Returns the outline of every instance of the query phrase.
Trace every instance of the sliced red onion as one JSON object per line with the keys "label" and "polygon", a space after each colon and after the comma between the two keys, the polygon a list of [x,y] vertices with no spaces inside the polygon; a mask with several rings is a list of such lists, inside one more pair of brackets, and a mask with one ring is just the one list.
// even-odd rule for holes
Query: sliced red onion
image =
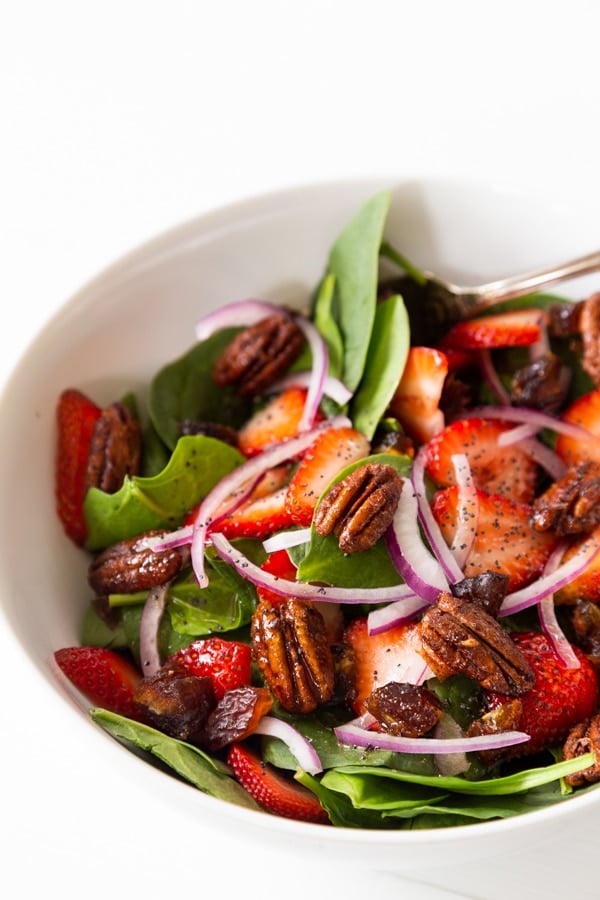
{"label": "sliced red onion", "polygon": [[309,774],[314,775],[323,770],[321,761],[312,744],[292,725],[275,717],[266,715],[261,719],[254,733],[276,737],[286,744],[301,768]]}
{"label": "sliced red onion", "polygon": [[439,563],[446,577],[451,584],[462,580],[464,576],[462,571],[446,542],[434,517],[426,495],[425,484],[425,454],[427,445],[423,445],[418,451],[413,462],[411,473],[413,489],[417,499],[419,520],[432,551]]}
{"label": "sliced red onion", "polygon": [[313,442],[319,433],[326,428],[348,427],[349,421],[346,417],[340,416],[329,420],[325,420],[310,430],[298,436],[272,446],[256,456],[248,460],[223,479],[209,492],[200,505],[193,524],[191,551],[192,564],[196,578],[200,587],[204,587],[209,583],[204,570],[204,551],[208,530],[213,527],[215,516],[224,514],[223,504],[231,497],[235,497],[237,492],[269,469],[274,467],[306,450]]}
{"label": "sliced red onion", "polygon": [[499,447],[505,447],[524,440],[534,437],[540,431],[539,426],[528,422],[516,426],[509,430],[501,433],[498,438],[497,442]]}
{"label": "sliced red onion", "polygon": [[567,422],[550,414],[530,407],[497,406],[482,406],[461,413],[461,418],[479,417],[535,425],[539,429],[548,429],[579,440],[583,439],[587,440],[592,439],[598,440],[598,437],[583,427],[574,423]]}
{"label": "sliced red onion", "polygon": [[161,662],[158,644],[158,631],[166,603],[168,587],[168,583],[151,588],[149,592],[143,608],[139,630],[140,659],[141,667],[144,677],[151,677],[160,669]]}
{"label": "sliced red onion", "polygon": [[298,528],[286,531],[282,531],[263,541],[263,549],[268,553],[289,549],[310,542],[311,538],[311,530],[308,526],[307,528]]}
{"label": "sliced red onion", "polygon": [[205,340],[217,331],[229,327],[250,326],[263,319],[275,313],[280,313],[284,311],[281,307],[270,302],[253,299],[247,299],[227,304],[208,314],[198,321],[196,327],[196,337],[199,342]]}
{"label": "sliced red onion", "polygon": [[525,453],[547,472],[555,481],[560,479],[566,472],[567,466],[554,450],[534,438],[530,438],[525,440],[521,440],[519,444],[520,449]]}
{"label": "sliced red onion", "polygon": [[[462,774],[468,769],[470,764],[465,752],[460,752],[436,755],[435,764],[440,775],[452,777]],[[454,718],[445,712],[433,731],[433,737],[436,739],[459,739],[464,737],[462,730]]]}
{"label": "sliced red onion", "polygon": [[479,362],[482,375],[497,401],[503,405],[508,405],[510,402],[509,394],[504,386],[498,373],[493,363],[491,353],[489,349],[480,349],[478,352]]}
{"label": "sliced red onion", "polygon": [[[345,406],[352,397],[352,392],[337,378],[326,373],[324,380],[323,387],[323,394],[333,400],[341,407]],[[284,376],[272,385],[273,392],[281,392],[290,387],[308,387],[313,373],[307,369],[302,371],[292,372]]]}
{"label": "sliced red onion", "polygon": [[[543,632],[551,643],[558,657],[567,669],[573,669],[580,668],[581,663],[574,651],[572,646],[566,637],[557,619],[556,614],[553,594],[549,594],[540,601],[538,605],[539,618]],[[562,541],[551,555],[546,564],[543,574],[548,575],[555,571],[559,566],[567,545]]]}
{"label": "sliced red onion", "polygon": [[450,549],[462,572],[472,550],[479,521],[479,504],[477,492],[467,454],[455,454],[451,457],[458,494],[458,525]]}
{"label": "sliced red onion", "polygon": [[160,551],[172,549],[191,543],[193,532],[193,526],[190,524],[181,527],[171,532],[150,537],[141,538],[137,543],[140,549],[148,549],[154,551]]}
{"label": "sliced red onion", "polygon": [[422,611],[430,605],[429,601],[415,595],[411,592],[410,596],[370,611],[367,617],[367,626],[369,635],[376,635],[389,630],[398,625],[411,621]]}
{"label": "sliced red onion", "polygon": [[407,478],[402,478],[402,491],[392,523],[387,530],[385,538],[388,551],[395,567],[406,583],[418,597],[430,602],[436,601],[441,591],[448,591],[448,581],[439,562],[426,546],[422,539],[418,523],[418,502],[411,481]]}
{"label": "sliced red onion", "polygon": [[567,561],[558,566],[554,571],[543,575],[529,585],[506,595],[499,612],[500,616],[517,613],[538,603],[549,595],[559,590],[568,584],[584,571],[600,550],[600,543],[596,544],[590,543],[589,547],[582,548]]}
{"label": "sliced red onion", "polygon": [[531,737],[524,732],[508,731],[471,737],[451,738],[412,738],[371,731],[351,722],[333,729],[335,734],[340,743],[347,745],[405,753],[446,754],[496,749],[516,745],[528,741]]}
{"label": "sliced red onion", "polygon": [[310,347],[312,356],[311,376],[309,383],[303,412],[299,425],[299,431],[302,432],[312,427],[323,395],[324,384],[328,366],[328,352],[326,342],[313,324],[303,316],[297,315],[294,320],[304,334]]}
{"label": "sliced red onion", "polygon": [[375,604],[391,602],[401,599],[405,596],[406,588],[404,584],[381,588],[345,588],[290,581],[278,577],[264,571],[230,543],[224,535],[216,532],[211,532],[212,546],[223,560],[232,566],[244,578],[257,586],[266,588],[281,596],[294,597],[318,601],[352,604]]}

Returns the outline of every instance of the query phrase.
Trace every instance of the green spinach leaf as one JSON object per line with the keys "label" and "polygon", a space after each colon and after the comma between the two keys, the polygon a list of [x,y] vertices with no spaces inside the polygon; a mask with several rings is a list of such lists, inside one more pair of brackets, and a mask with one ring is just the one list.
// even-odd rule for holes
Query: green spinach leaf
{"label": "green spinach leaf", "polygon": [[335,278],[334,274],[327,274],[322,281],[315,299],[312,312],[313,323],[327,344],[328,352],[328,370],[331,375],[341,378],[343,374],[343,360],[344,350],[343,341],[340,330],[333,313],[333,307],[335,292]]}

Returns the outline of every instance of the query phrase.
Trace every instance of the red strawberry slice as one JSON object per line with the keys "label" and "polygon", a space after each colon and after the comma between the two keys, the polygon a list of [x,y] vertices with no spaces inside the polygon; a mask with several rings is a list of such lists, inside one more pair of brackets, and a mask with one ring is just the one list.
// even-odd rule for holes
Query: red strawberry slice
{"label": "red strawberry slice", "polygon": [[[599,697],[598,682],[593,666],[578,647],[572,647],[580,663],[580,667],[567,669],[558,658],[544,634],[533,632],[511,634],[512,639],[527,659],[535,675],[533,687],[521,697],[522,709],[515,727],[531,736],[529,741],[519,745],[510,751],[511,756],[528,755],[556,745],[564,740],[570,728],[596,712]],[[490,693],[487,700],[490,709],[494,709],[508,702],[512,699],[502,694]]]}
{"label": "red strawberry slice", "polygon": [[[490,494],[477,490],[478,512],[477,529],[472,549],[465,566],[464,572],[467,577],[479,575],[488,570],[504,573],[509,576],[508,590],[513,591],[531,582],[540,575],[558,539],[552,532],[536,532],[531,526],[531,505],[520,503],[498,494]],[[430,506],[447,544],[451,545],[458,526],[459,516],[459,495],[457,487],[450,487],[436,493]]]}
{"label": "red strawberry slice", "polygon": [[90,446],[96,423],[101,414],[101,409],[81,392],[75,389],[66,389],[60,396],[57,407],[57,426],[58,430],[55,471],[55,490],[58,515],[68,536],[80,547],[84,544],[87,534],[87,527],[83,513],[86,473]]}
{"label": "red strawberry slice", "polygon": [[370,450],[369,441],[362,433],[350,427],[327,429],[319,435],[305,453],[295,473],[289,483],[286,501],[287,508],[294,523],[304,526],[310,525],[314,510],[321,495],[327,487],[330,481],[347,466],[367,456]]}
{"label": "red strawberry slice", "polygon": [[89,646],[75,646],[61,649],[54,653],[54,659],[64,674],[85,697],[92,704],[127,717],[136,719],[140,718],[133,701],[134,692],[142,677],[138,669],[127,659],[115,651],[106,648]]}
{"label": "red strawberry slice", "polygon": [[410,683],[418,683],[427,667],[426,663],[420,652],[421,642],[418,624],[413,622],[399,625],[379,634],[369,634],[366,616],[362,616],[353,620],[345,629],[343,643],[350,647],[354,661],[351,679],[352,691],[348,699],[353,710],[360,716],[366,712],[365,701],[375,689],[391,682]]}
{"label": "red strawberry slice", "polygon": [[164,663],[163,668],[172,665],[182,665],[189,674],[199,677],[209,677],[213,683],[215,698],[219,701],[226,692],[232,689],[251,685],[251,649],[249,645],[239,641],[227,640],[215,636],[196,640],[169,657]]}
{"label": "red strawberry slice", "polygon": [[444,415],[439,406],[445,380],[448,373],[448,360],[443,352],[423,345],[410,348],[402,376],[390,404],[390,411],[398,420],[406,433],[418,443],[424,443],[443,429],[445,422]]}
{"label": "red strawberry slice", "polygon": [[489,349],[514,346],[526,346],[536,343],[542,336],[546,320],[546,313],[538,308],[526,308],[478,317],[457,323],[445,336],[438,346],[443,350],[447,347],[456,350],[466,350]]}
{"label": "red strawberry slice", "polygon": [[249,457],[256,455],[271,445],[291,438],[297,435],[306,399],[307,390],[299,387],[291,387],[273,398],[253,415],[238,432],[238,446],[242,453]]}
{"label": "red strawberry slice", "polygon": [[[579,598],[595,603],[600,603],[600,552],[591,561],[583,572],[563,588],[556,592],[555,597],[556,602],[562,604],[575,604]],[[562,562],[565,562],[580,550],[585,551],[592,546],[600,546],[600,526],[597,526],[591,533],[580,538],[573,542],[562,557]]]}
{"label": "red strawberry slice", "polygon": [[595,437],[574,437],[559,433],[557,439],[555,447],[557,453],[568,465],[581,460],[589,459],[600,462],[600,387],[576,399],[561,415],[562,421],[581,426],[591,433]]}
{"label": "red strawberry slice", "polygon": [[[296,573],[297,569],[286,550],[279,550],[269,554],[260,567],[264,571],[268,573],[284,580],[294,582],[296,579]],[[286,598],[264,587],[258,586],[257,593],[260,600],[265,600],[274,605],[278,605]]]}
{"label": "red strawberry slice", "polygon": [[280,772],[271,765],[263,762],[260,757],[239,742],[230,746],[227,761],[237,780],[254,799],[267,811],[278,816],[319,824],[329,824],[329,818],[316,796],[303,786]]}
{"label": "red strawberry slice", "polygon": [[263,539],[278,530],[288,528],[292,523],[286,504],[287,483],[290,471],[288,466],[279,466],[266,473],[248,499],[239,506],[229,515],[216,523],[215,529],[230,539],[248,537]]}
{"label": "red strawberry slice", "polygon": [[425,452],[425,469],[427,474],[438,487],[447,487],[456,484],[452,455],[463,453],[467,456],[475,485],[490,494],[500,494],[521,502],[531,502],[535,493],[538,470],[537,465],[526,453],[515,444],[504,447],[498,446],[498,438],[513,427],[510,423],[476,417],[456,420],[431,439]]}

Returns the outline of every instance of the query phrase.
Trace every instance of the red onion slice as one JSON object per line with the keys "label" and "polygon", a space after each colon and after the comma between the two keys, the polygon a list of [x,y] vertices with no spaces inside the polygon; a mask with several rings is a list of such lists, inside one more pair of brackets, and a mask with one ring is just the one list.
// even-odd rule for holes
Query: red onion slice
{"label": "red onion slice", "polygon": [[219,330],[230,327],[250,326],[272,314],[284,311],[280,306],[270,302],[252,299],[248,299],[227,304],[201,318],[196,325],[196,337],[198,341],[203,341]]}
{"label": "red onion slice", "polygon": [[[538,607],[540,624],[544,633],[552,645],[558,657],[567,669],[573,669],[580,668],[581,663],[564,633],[557,619],[556,614],[553,594],[549,594],[540,601]],[[552,553],[545,566],[543,574],[548,575],[555,571],[558,567],[565,551],[566,543],[561,543]]]}
{"label": "red onion slice", "polygon": [[333,729],[335,734],[340,743],[347,745],[405,753],[448,754],[503,748],[523,743],[530,739],[529,735],[518,731],[508,731],[471,737],[451,738],[412,738],[371,731],[351,722]]}
{"label": "red onion slice", "polygon": [[560,433],[578,440],[598,440],[598,436],[593,434],[582,426],[568,422],[536,409],[527,407],[497,406],[481,406],[461,413],[461,418],[479,417],[535,425],[539,430],[546,429]]}
{"label": "red onion slice", "polygon": [[464,576],[462,571],[450,549],[446,543],[431,510],[426,494],[424,468],[425,454],[427,445],[423,445],[418,451],[413,462],[411,473],[411,478],[418,505],[418,515],[426,537],[433,553],[439,562],[446,577],[451,584],[462,580]]}
{"label": "red onion slice", "polygon": [[[352,392],[337,378],[327,373],[324,378],[323,389],[323,394],[333,400],[341,407],[345,406],[352,397]],[[288,388],[296,386],[308,388],[312,375],[311,371],[305,370],[296,372],[292,372],[286,375],[273,384],[272,389],[275,392],[282,392]]]}
{"label": "red onion slice", "polygon": [[491,353],[489,349],[480,349],[478,353],[480,369],[484,379],[498,402],[503,405],[510,405],[510,396],[503,384],[499,375],[493,363]]}
{"label": "red onion slice", "polygon": [[504,447],[509,446],[515,443],[534,437],[540,429],[538,425],[527,422],[516,426],[513,428],[500,434],[497,441],[499,447]]}
{"label": "red onion slice", "polygon": [[455,454],[451,457],[458,493],[458,525],[450,549],[459,567],[463,571],[472,549],[477,531],[479,518],[479,504],[477,492],[467,454]]}
{"label": "red onion slice", "polygon": [[139,634],[140,648],[140,659],[141,667],[144,677],[151,677],[160,669],[161,662],[158,644],[158,631],[166,603],[168,584],[164,584],[155,587],[150,590],[144,605],[140,622]]}
{"label": "red onion slice", "polygon": [[308,526],[307,528],[298,528],[286,531],[282,531],[263,541],[263,549],[268,553],[289,549],[310,542],[311,538],[311,530]]}
{"label": "red onion slice", "polygon": [[328,352],[326,343],[314,325],[302,316],[298,315],[294,317],[297,325],[303,332],[311,349],[312,359],[311,376],[309,382],[303,413],[299,425],[299,433],[312,427],[323,395],[324,384],[328,366]]}
{"label": "red onion slice", "polygon": [[521,440],[519,444],[520,449],[529,456],[551,476],[554,481],[559,480],[566,472],[567,466],[554,450],[534,438],[530,438],[525,440]]}
{"label": "red onion slice", "polygon": [[367,617],[367,627],[369,635],[377,635],[389,630],[396,626],[413,620],[418,614],[429,606],[430,602],[415,595],[411,594],[405,598],[370,611]]}
{"label": "red onion slice", "polygon": [[431,602],[436,601],[441,591],[448,591],[448,581],[439,562],[430,552],[422,540],[418,520],[418,502],[410,479],[402,478],[402,489],[399,501],[392,523],[386,533],[386,543],[392,562],[406,583],[418,597]]}
{"label": "red onion slice", "polygon": [[275,717],[266,715],[261,719],[254,733],[276,737],[286,744],[301,768],[309,774],[314,775],[323,770],[320,758],[313,746],[299,731],[290,724]]}

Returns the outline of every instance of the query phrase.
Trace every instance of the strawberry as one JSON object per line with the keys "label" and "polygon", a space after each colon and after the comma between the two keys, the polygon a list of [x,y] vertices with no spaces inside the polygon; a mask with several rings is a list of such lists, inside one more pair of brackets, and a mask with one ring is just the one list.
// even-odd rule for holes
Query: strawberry
{"label": "strawberry", "polygon": [[[555,599],[557,603],[575,604],[579,598],[595,603],[600,603],[600,553],[598,553],[587,566],[585,570],[572,581],[556,592]],[[600,525],[590,533],[579,538],[572,543],[563,556],[561,561],[565,562],[581,549],[590,547],[590,545],[598,546],[600,542]]]}
{"label": "strawberry", "polygon": [[[595,713],[599,698],[598,681],[593,667],[583,652],[576,646],[572,647],[580,663],[580,667],[568,669],[560,661],[546,637],[536,632],[512,633],[512,639],[528,661],[534,673],[535,680],[531,689],[521,697],[522,708],[515,727],[531,736],[529,741],[511,750],[512,755],[528,755],[556,745],[563,741],[571,727]],[[508,703],[512,699],[502,694],[490,693],[486,699],[491,710]]]}
{"label": "strawberry", "polygon": [[468,350],[489,349],[514,346],[527,346],[535,343],[541,338],[545,321],[545,314],[541,309],[533,307],[482,316],[459,322],[450,329],[439,344],[440,349]]}
{"label": "strawberry", "polygon": [[285,504],[289,471],[288,466],[280,466],[268,471],[246,501],[236,508],[227,516],[216,523],[215,529],[230,539],[248,537],[263,539],[275,531],[289,527],[292,523]]}
{"label": "strawberry", "polygon": [[249,457],[256,455],[271,445],[296,436],[306,401],[306,389],[298,387],[291,387],[273,398],[263,407],[255,412],[251,417],[242,427],[238,433],[238,446],[242,453]]}
{"label": "strawberry", "polygon": [[141,672],[127,659],[112,649],[90,646],[75,646],[61,649],[54,653],[54,659],[63,673],[90,703],[126,717],[139,719],[140,717],[133,702],[134,691],[142,678]]}
{"label": "strawberry", "polygon": [[594,437],[586,438],[574,437],[559,433],[555,445],[556,452],[568,465],[581,460],[590,459],[600,463],[600,387],[576,399],[562,414],[561,419],[566,422],[581,426],[591,433]]}
{"label": "strawberry", "polygon": [[57,427],[58,431],[55,472],[55,490],[58,515],[68,536],[80,547],[84,544],[87,534],[87,530],[83,510],[86,473],[90,446],[96,423],[101,414],[101,409],[81,392],[75,389],[66,389],[60,396],[57,407]]}
{"label": "strawberry", "polygon": [[228,752],[227,761],[237,780],[254,799],[267,811],[278,816],[319,824],[329,824],[329,817],[315,795],[302,785],[276,770],[272,765],[263,762],[256,754],[240,743],[233,743]]}
{"label": "strawberry", "polygon": [[[464,569],[465,576],[474,576],[489,570],[500,572],[509,576],[508,590],[513,591],[529,583],[539,576],[558,539],[552,532],[536,532],[531,526],[531,506],[497,494],[490,494],[478,489],[477,496],[479,512],[475,539]],[[458,488],[454,486],[438,491],[434,496],[431,507],[446,543],[451,544],[458,526],[459,510]]]}
{"label": "strawberry", "polygon": [[162,666],[181,665],[189,674],[199,677],[209,677],[213,683],[215,698],[219,701],[227,691],[236,688],[251,685],[251,647],[243,642],[211,636],[207,638],[195,640],[169,657]]}
{"label": "strawberry", "polygon": [[390,411],[398,420],[407,434],[419,443],[425,443],[435,434],[442,430],[445,424],[444,415],[439,406],[442,391],[448,371],[448,361],[444,353],[429,347],[415,346],[410,349],[402,376],[390,404]]}
{"label": "strawberry", "polygon": [[425,469],[427,474],[438,487],[448,487],[456,483],[451,457],[462,452],[467,456],[475,486],[491,494],[500,494],[522,502],[530,502],[534,496],[538,472],[537,465],[528,455],[515,444],[504,447],[498,446],[498,437],[513,427],[510,423],[476,417],[454,421],[430,440],[425,451]]}
{"label": "strawberry", "polygon": [[347,466],[369,455],[370,446],[366,437],[360,432],[350,427],[325,429],[315,440],[302,457],[301,461],[288,486],[286,505],[294,523],[303,526],[310,525],[313,513],[319,499],[331,480]]}
{"label": "strawberry", "polygon": [[[279,550],[269,554],[260,567],[264,571],[281,579],[294,582],[296,579],[296,573],[297,569],[286,550]],[[264,587],[258,586],[257,593],[260,600],[266,600],[274,605],[278,605],[286,598]]]}
{"label": "strawberry", "polygon": [[421,642],[417,623],[413,622],[399,625],[379,634],[369,635],[366,616],[360,616],[351,621],[344,631],[343,643],[350,648],[351,656],[354,660],[351,679],[352,685],[348,699],[351,706],[358,716],[366,712],[365,701],[375,689],[391,682],[400,682],[417,683],[426,669],[426,664],[420,653]]}

